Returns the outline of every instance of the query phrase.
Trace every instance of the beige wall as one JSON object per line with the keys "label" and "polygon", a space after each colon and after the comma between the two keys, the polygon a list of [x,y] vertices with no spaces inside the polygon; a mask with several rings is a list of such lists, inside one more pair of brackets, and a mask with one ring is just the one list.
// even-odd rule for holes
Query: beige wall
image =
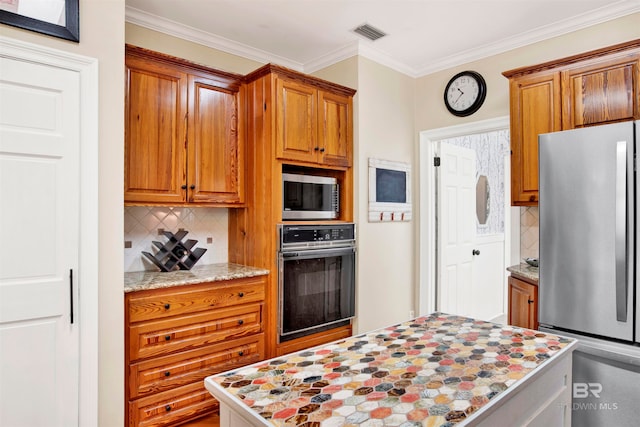
{"label": "beige wall", "polygon": [[123,207],[123,124],[124,112],[123,97],[124,91],[123,68],[124,46],[124,0],[80,0],[80,43],[75,43],[0,24],[0,35],[99,59],[99,251],[99,385],[99,422],[101,426],[122,426],[124,422],[123,357]]}

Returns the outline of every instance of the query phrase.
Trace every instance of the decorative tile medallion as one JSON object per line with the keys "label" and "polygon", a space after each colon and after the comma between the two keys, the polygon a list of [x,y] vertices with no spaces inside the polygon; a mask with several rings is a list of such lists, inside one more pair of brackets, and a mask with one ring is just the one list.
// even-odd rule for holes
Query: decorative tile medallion
{"label": "decorative tile medallion", "polygon": [[214,381],[274,426],[320,427],[339,426],[429,426],[448,427],[463,421],[574,340],[532,330],[480,321],[465,317],[435,313],[383,329],[210,377]]}

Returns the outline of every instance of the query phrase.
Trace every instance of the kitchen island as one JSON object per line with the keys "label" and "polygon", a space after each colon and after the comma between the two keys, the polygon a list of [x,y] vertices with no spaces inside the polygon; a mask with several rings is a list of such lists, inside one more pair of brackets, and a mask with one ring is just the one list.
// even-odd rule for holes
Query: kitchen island
{"label": "kitchen island", "polygon": [[576,344],[575,340],[528,329],[496,324],[448,314],[435,313],[392,326],[206,378],[205,386],[220,403],[220,427],[286,426],[315,427],[356,426],[500,426],[538,425],[545,426],[569,426],[571,414],[571,356]]}

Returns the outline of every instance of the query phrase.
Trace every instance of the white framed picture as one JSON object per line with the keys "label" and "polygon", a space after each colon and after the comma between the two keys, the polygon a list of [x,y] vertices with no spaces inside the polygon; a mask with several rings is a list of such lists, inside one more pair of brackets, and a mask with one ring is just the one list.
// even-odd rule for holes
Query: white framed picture
{"label": "white framed picture", "polygon": [[369,157],[369,222],[381,222],[410,221],[412,215],[411,192],[411,165],[407,163],[383,160]]}

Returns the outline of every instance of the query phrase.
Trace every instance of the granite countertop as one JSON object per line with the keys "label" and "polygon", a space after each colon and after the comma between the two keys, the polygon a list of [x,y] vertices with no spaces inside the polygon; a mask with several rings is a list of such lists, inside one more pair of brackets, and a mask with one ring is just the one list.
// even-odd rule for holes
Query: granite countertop
{"label": "granite countertop", "polygon": [[169,272],[150,271],[132,272],[125,273],[124,278],[124,293],[144,290],[166,288],[178,286],[208,282],[229,280],[243,278],[265,275],[269,274],[269,270],[260,268],[230,263],[221,263],[217,264],[197,266],[189,270],[180,270]]}
{"label": "granite countertop", "polygon": [[531,378],[529,374],[548,361],[575,346],[575,340],[537,331],[440,313],[434,313],[393,326],[289,355],[269,360],[206,378],[205,385],[214,396],[227,395],[269,425],[280,426],[396,425],[449,426],[459,422],[471,421],[476,413],[493,399]]}
{"label": "granite countertop", "polygon": [[529,280],[538,285],[539,279],[539,268],[531,266],[525,263],[520,264],[508,267],[507,270],[513,274],[511,275],[519,276]]}

